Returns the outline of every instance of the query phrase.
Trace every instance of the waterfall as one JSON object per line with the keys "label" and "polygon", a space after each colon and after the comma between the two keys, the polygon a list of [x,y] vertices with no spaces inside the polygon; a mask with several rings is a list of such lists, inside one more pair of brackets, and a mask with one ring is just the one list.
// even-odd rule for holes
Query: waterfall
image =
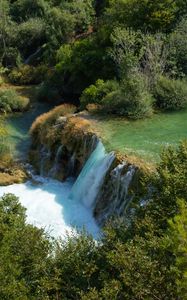
{"label": "waterfall", "polygon": [[82,202],[86,207],[92,208],[93,206],[99,191],[101,187],[106,174],[112,163],[114,159],[114,153],[107,154],[103,145],[99,140],[96,149],[92,153],[86,163],[76,181],[73,186],[72,190],[69,196],[69,198],[73,200]]}
{"label": "waterfall", "polygon": [[130,165],[126,174],[122,176],[121,175],[120,181],[121,185],[121,189],[118,195],[117,207],[117,211],[119,215],[124,212],[125,209],[128,204],[129,200],[131,200],[132,197],[127,197],[128,195],[129,187],[134,175],[135,171],[135,170],[134,166]]}
{"label": "waterfall", "polygon": [[49,177],[54,177],[58,171],[59,169],[59,163],[60,157],[62,153],[63,147],[63,145],[60,145],[57,150],[54,163],[52,168],[51,169],[48,174]]}
{"label": "waterfall", "polygon": [[68,168],[68,176],[72,176],[74,172],[75,166],[75,164],[76,152],[74,152],[69,161]]}
{"label": "waterfall", "polygon": [[40,152],[40,156],[41,160],[40,165],[40,176],[44,176],[46,175],[45,172],[45,165],[46,161],[50,158],[50,150],[49,150],[44,146],[43,146]]}
{"label": "waterfall", "polygon": [[[115,213],[115,214],[120,216],[125,214],[127,208],[130,202],[132,201],[133,197],[134,196],[129,193],[130,184],[131,184],[134,177],[134,175],[136,171],[136,167],[125,162],[121,163],[116,168],[111,171],[110,175],[110,179],[107,183],[108,186],[107,195],[103,195],[102,193],[97,201],[96,207],[98,205],[97,209],[99,213],[98,219],[99,223],[103,223],[107,218]],[[104,202],[103,198],[105,198]]]}
{"label": "waterfall", "polygon": [[83,149],[83,154],[84,154],[83,158],[85,161],[88,157],[88,155],[92,155],[91,154],[96,148],[99,142],[99,140],[97,136],[96,135],[92,135],[91,139],[89,138],[84,138]]}

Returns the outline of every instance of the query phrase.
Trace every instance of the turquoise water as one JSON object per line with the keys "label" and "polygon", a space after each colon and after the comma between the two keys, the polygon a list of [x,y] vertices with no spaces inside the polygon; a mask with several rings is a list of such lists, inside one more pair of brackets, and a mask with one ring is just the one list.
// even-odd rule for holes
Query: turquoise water
{"label": "turquoise water", "polygon": [[8,137],[7,135],[6,141],[10,148],[10,152],[12,153],[14,157],[18,159],[22,159],[26,157],[28,150],[30,145],[29,130],[34,120],[41,114],[45,112],[46,112],[52,108],[53,107],[45,103],[34,103],[32,107],[29,111],[22,113],[18,113],[8,117],[5,120],[5,128],[7,132]]}
{"label": "turquoise water", "polygon": [[180,140],[187,139],[187,110],[182,111],[171,113],[167,113],[159,114],[155,115],[148,119],[134,121],[130,121],[122,119],[104,119],[96,121],[96,125],[102,137],[107,150],[118,150],[123,153],[126,153],[131,155],[135,155],[152,162],[159,160],[159,153],[165,146],[172,145],[176,146]]}

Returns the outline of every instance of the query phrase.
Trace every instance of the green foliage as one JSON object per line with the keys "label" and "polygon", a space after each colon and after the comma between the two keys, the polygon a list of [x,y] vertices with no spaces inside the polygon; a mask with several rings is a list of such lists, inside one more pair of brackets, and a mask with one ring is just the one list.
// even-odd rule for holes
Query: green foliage
{"label": "green foliage", "polygon": [[[43,45],[46,40],[46,28],[44,20],[39,18],[30,18],[30,19],[18,25],[17,31],[16,42],[18,48],[21,52],[24,57],[26,58],[34,52],[40,47]],[[27,45],[27,47],[24,46]]]}
{"label": "green foliage", "polygon": [[[97,277],[98,267],[96,263],[97,255],[98,257],[96,244],[92,237],[89,237],[84,233],[79,236],[75,236],[67,237],[67,241],[60,243],[56,250],[56,252],[53,271],[58,270],[58,280],[57,291],[59,298],[71,299],[75,299],[79,296],[81,291],[86,291],[93,281],[97,282]],[[56,277],[54,272],[54,277]]]}
{"label": "green foliage", "polygon": [[17,0],[12,3],[10,7],[10,12],[14,20],[20,22],[25,21],[30,18],[43,17],[44,17],[47,12],[48,8],[49,8],[48,1],[42,0],[32,0],[34,1],[26,0]]}
{"label": "green foliage", "polygon": [[109,6],[106,10],[105,17],[108,22],[111,26],[115,26],[120,24],[126,27],[131,27],[135,29],[142,29],[146,31],[150,31],[154,32],[161,31],[170,31],[178,20],[178,14],[182,15],[185,14],[185,0],[181,6],[177,1],[167,0],[157,0],[159,1],[145,0],[140,1],[138,0],[109,0]]}
{"label": "green foliage", "polygon": [[187,141],[183,141],[177,149],[173,147],[169,147],[163,150],[161,157],[161,161],[157,168],[157,174],[154,175],[151,184],[149,180],[148,184],[153,186],[155,190],[153,196],[154,201],[150,201],[150,204],[149,204],[153,220],[158,224],[164,229],[167,225],[167,221],[175,216],[178,212],[178,199],[183,199],[187,200],[187,180],[186,182],[187,174]]}
{"label": "green foliage", "polygon": [[187,42],[185,36],[186,38],[187,30],[187,20],[185,17],[178,25],[174,31],[170,34],[169,39],[169,47],[170,45],[169,52],[169,58],[172,71],[172,74],[173,72],[175,76],[183,76],[187,74]]}
{"label": "green foliage", "polygon": [[95,12],[93,8],[93,0],[69,0],[67,1],[62,1],[60,7],[71,14],[73,17],[75,21],[75,32],[78,33],[84,32],[88,30],[89,28],[89,26],[93,25],[93,23]]}
{"label": "green foliage", "polygon": [[[0,3],[0,46],[1,44],[0,51],[0,64],[4,64],[7,65],[10,63],[9,59],[10,53],[10,51],[12,56],[13,48],[12,50],[12,45],[15,39],[16,30],[14,22],[13,23],[9,14],[9,5],[8,1],[4,0],[2,0]],[[15,60],[16,60],[15,56],[14,59]]]}
{"label": "green foliage", "polygon": [[83,90],[91,84],[95,82],[98,78],[109,79],[113,76],[113,66],[105,48],[102,48],[101,42],[95,36],[77,41],[70,45],[61,47],[58,52],[57,55],[58,62],[56,66],[56,77],[62,90],[66,93],[72,93],[80,95]]}
{"label": "green foliage", "polygon": [[48,44],[45,53],[46,54],[48,61],[50,56],[50,58],[54,63],[54,55],[53,51],[58,49],[61,45],[65,43],[70,42],[78,35],[88,31],[91,27],[93,23],[94,19],[94,15],[95,13],[93,8],[93,4],[92,0],[80,0],[76,1],[72,0],[70,1],[62,1],[56,6],[52,6],[49,11],[47,17],[47,25],[46,27]]}
{"label": "green foliage", "polygon": [[1,283],[0,288],[1,299],[11,299],[15,300],[20,299],[44,299],[46,296],[43,286],[45,282],[47,257],[48,256],[50,247],[48,242],[45,238],[43,230],[41,230],[26,224],[25,209],[19,204],[18,200],[14,195],[9,194],[4,196],[0,200],[0,279]]}
{"label": "green foliage", "polygon": [[158,107],[164,110],[179,110],[186,107],[187,105],[187,91],[186,82],[184,81],[171,79],[161,76],[157,82],[156,87],[155,85],[154,95],[156,99],[156,103]]}
{"label": "green foliage", "polygon": [[[186,252],[187,240],[186,231],[187,209],[186,205],[187,197],[187,145],[184,141],[178,148],[167,148],[163,153],[157,171],[149,181],[152,187],[152,194],[149,194],[149,201],[140,206],[132,216],[129,223],[122,219],[109,222],[105,228],[101,240],[96,242],[84,232],[78,235],[71,235],[64,241],[59,241],[53,244],[45,237],[43,231],[25,223],[25,210],[19,203],[17,198],[12,195],[6,195],[0,199],[0,276],[1,282],[0,289],[1,299],[79,299],[86,300],[91,299],[95,300],[100,299],[110,300],[117,299],[137,300],[152,299],[186,299]],[[53,111],[53,114],[48,114],[39,119],[34,130],[38,130],[41,123],[54,122],[54,116],[61,114],[62,110],[69,107],[59,107]]]}
{"label": "green foliage", "polygon": [[36,66],[36,67],[28,65],[23,65],[18,68],[14,68],[9,74],[8,77],[11,83],[12,83],[20,85],[33,84],[38,84],[42,82],[45,78],[47,76],[48,68],[47,66],[43,65]]}
{"label": "green foliage", "polygon": [[142,36],[141,32],[138,31],[136,32],[130,29],[123,29],[119,27],[118,27],[116,28],[115,28],[111,35],[111,38],[112,46],[110,51],[110,55],[114,62],[116,67],[116,72],[119,78],[123,78],[125,76],[127,77],[132,71],[136,71],[137,70],[139,66],[139,62],[143,54],[142,48],[143,46]]}
{"label": "green foliage", "polygon": [[119,85],[117,81],[108,81],[98,80],[95,85],[92,85],[86,89],[84,91],[81,97],[81,104],[83,108],[88,104],[99,104],[99,109],[105,113],[115,114],[128,117],[134,119],[142,118],[148,116],[152,113],[152,105],[153,101],[152,96],[148,93],[146,84],[145,83],[145,79],[139,72],[134,74],[129,75],[128,79],[124,79]]}
{"label": "green foliage", "polygon": [[115,113],[119,115],[126,116],[133,119],[138,119],[143,117],[150,116],[152,112],[152,104],[153,100],[152,97],[147,90],[147,87],[145,83],[145,78],[142,77],[141,74],[135,73],[128,77],[128,79],[124,79],[120,85],[120,89],[116,92],[110,93],[105,97],[103,98],[102,103],[104,111],[110,112],[111,113]]}
{"label": "green foliage", "polygon": [[0,92],[0,112],[3,113],[9,113],[17,111],[22,111],[26,109],[28,105],[28,100],[24,98],[21,98],[14,89],[1,89]]}
{"label": "green foliage", "polygon": [[48,22],[49,20],[49,25],[47,28],[47,32],[48,38],[52,47],[52,49],[55,48],[57,49],[62,43],[70,41],[73,37],[74,36],[75,24],[75,20],[73,16],[69,13],[57,7],[55,7],[51,9],[49,13],[49,17]]}
{"label": "green foliage", "polygon": [[169,222],[170,226],[169,234],[171,238],[173,241],[174,252],[176,256],[176,264],[179,273],[176,279],[176,281],[180,298],[186,300],[187,298],[187,284],[186,280],[187,276],[187,229],[186,231],[187,225],[187,203],[183,200],[181,200],[177,203],[179,203],[179,214],[174,217],[174,219]]}
{"label": "green foliage", "polygon": [[96,81],[95,85],[92,85],[85,89],[82,94],[81,97],[81,104],[82,108],[84,108],[89,104],[100,104],[102,103],[102,99],[110,93],[117,90],[119,87],[118,83],[115,81],[108,81],[104,82],[104,81],[99,79],[99,80]]}

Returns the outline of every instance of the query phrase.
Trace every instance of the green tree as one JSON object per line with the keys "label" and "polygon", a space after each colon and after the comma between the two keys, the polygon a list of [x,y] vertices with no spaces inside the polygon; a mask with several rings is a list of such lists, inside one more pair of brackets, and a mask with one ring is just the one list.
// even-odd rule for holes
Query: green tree
{"label": "green tree", "polygon": [[46,265],[49,258],[49,253],[50,245],[44,234],[44,231],[26,224],[26,220],[25,209],[20,205],[18,199],[13,195],[9,194],[4,196],[0,200],[0,283],[0,292],[2,300],[9,299],[15,300],[22,299],[44,299],[46,296],[45,282],[47,282],[46,278]]}
{"label": "green tree", "polygon": [[31,0],[33,1],[27,0],[17,0],[12,3],[10,7],[10,13],[13,19],[18,22],[20,23],[29,19],[30,18],[42,18],[46,15],[49,8],[49,1],[41,0]]}
{"label": "green tree", "polygon": [[162,31],[166,32],[171,30],[174,25],[177,21],[177,13],[183,14],[183,7],[177,7],[177,1],[169,0],[160,0],[156,1],[150,0],[141,0],[143,1],[135,0],[111,0],[105,14],[106,22],[111,23],[112,28],[113,27],[120,24],[127,27],[131,27],[135,29],[142,29],[146,31],[156,32],[158,31]]}
{"label": "green tree", "polygon": [[185,200],[181,200],[178,202],[179,206],[179,212],[174,218],[174,219],[169,222],[170,226],[169,234],[173,242],[174,254],[175,252],[176,258],[176,265],[178,272],[176,280],[178,291],[180,298],[186,300],[187,298],[187,204]]}

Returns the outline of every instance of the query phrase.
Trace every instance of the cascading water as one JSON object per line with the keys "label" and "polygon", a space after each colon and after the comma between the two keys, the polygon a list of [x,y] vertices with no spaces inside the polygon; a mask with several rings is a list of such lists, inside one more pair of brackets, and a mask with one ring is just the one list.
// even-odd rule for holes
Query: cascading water
{"label": "cascading water", "polygon": [[40,164],[40,175],[42,176],[46,176],[45,171],[45,164],[48,159],[49,159],[50,155],[50,150],[49,150],[44,146],[43,146],[40,152],[41,161]]}
{"label": "cascading water", "polygon": [[[107,203],[100,211],[100,219],[105,219],[114,211],[120,214],[125,208],[129,200],[128,190],[135,171],[134,167],[123,164],[119,165],[114,169],[108,173],[115,158],[114,153],[106,153],[103,144],[94,137],[87,146],[87,150],[95,149],[91,154],[75,182],[69,179],[62,183],[45,176],[45,164],[50,157],[50,153],[44,146],[41,150],[41,172],[40,176],[35,176],[31,173],[33,179],[23,184],[16,184],[6,187],[0,187],[0,197],[5,193],[12,193],[19,197],[21,204],[27,208],[27,221],[39,227],[43,227],[50,231],[50,234],[56,237],[60,236],[63,237],[68,232],[75,228],[80,228],[84,227],[92,235],[97,238],[100,230],[93,216],[93,211],[97,204],[107,173],[112,181],[112,191],[109,195]],[[60,172],[60,164],[63,148],[62,144],[57,150],[54,164],[48,175],[52,177],[57,171]],[[72,169],[75,165],[75,154],[73,154],[70,161]],[[127,170],[124,172],[124,167]]]}
{"label": "cascading water", "polygon": [[[130,195],[129,190],[131,184],[136,170],[135,166],[131,165],[129,165],[125,162],[121,163],[123,164],[120,164],[110,172],[110,179],[108,183],[107,181],[108,189],[103,196],[102,192],[101,194],[97,200],[96,207],[97,215],[97,219],[99,223],[103,223],[107,218],[115,213],[115,215],[124,215],[128,206],[134,196]],[[107,197],[107,202],[103,201],[102,197],[106,199]]]}
{"label": "cascading water", "polygon": [[75,183],[72,189],[71,193],[69,197],[70,199],[75,201],[82,202],[85,206],[90,208],[93,207],[95,201],[99,191],[101,187],[105,176],[114,159],[114,154],[112,153],[107,154],[103,145],[100,141],[99,141],[97,146],[86,163]]}
{"label": "cascading water", "polygon": [[[62,183],[53,179],[45,177],[33,175],[31,168],[30,173],[33,179],[24,184],[16,184],[6,187],[0,187],[0,197],[5,193],[12,193],[19,197],[21,204],[27,208],[27,221],[32,224],[39,227],[44,227],[52,235],[56,237],[60,236],[64,237],[67,232],[71,232],[75,227],[80,229],[84,227],[90,233],[97,238],[100,231],[93,216],[92,207],[96,198],[105,176],[114,158],[114,154],[107,154],[101,142],[99,142],[96,148],[93,152],[83,168],[79,176],[74,184],[70,179]],[[49,157],[50,153],[44,148],[42,148],[41,155],[41,174],[45,174],[45,162]],[[57,151],[52,173],[58,165],[62,150],[62,145]]]}
{"label": "cascading water", "polygon": [[68,176],[72,176],[74,172],[75,166],[75,159],[76,153],[74,152],[69,161],[68,170]]}
{"label": "cascading water", "polygon": [[54,163],[52,168],[51,169],[48,174],[49,177],[54,177],[58,171],[60,167],[59,164],[60,157],[62,153],[63,147],[63,145],[60,145],[57,150]]}

